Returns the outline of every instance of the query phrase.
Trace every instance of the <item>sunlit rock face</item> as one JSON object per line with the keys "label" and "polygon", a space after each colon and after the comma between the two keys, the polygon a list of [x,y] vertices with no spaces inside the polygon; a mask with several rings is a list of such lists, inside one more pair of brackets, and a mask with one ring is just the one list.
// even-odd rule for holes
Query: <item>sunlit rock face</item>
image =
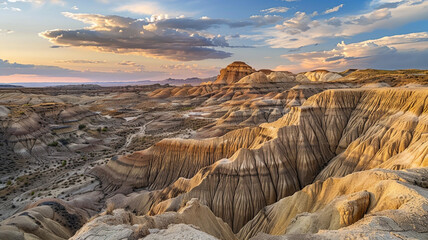
{"label": "sunlit rock face", "polygon": [[251,67],[244,62],[236,61],[229,65],[225,68],[220,71],[220,75],[219,75],[214,83],[215,84],[230,84],[238,82],[242,78],[255,72],[256,70]]}
{"label": "sunlit rock face", "polygon": [[283,199],[259,212],[256,217],[246,224],[237,235],[239,239],[353,239],[426,239],[426,234],[428,213],[425,207],[428,203],[427,194],[428,183],[426,177],[428,173],[427,168],[404,171],[396,171],[381,169],[372,170],[354,173],[342,178],[330,178],[323,182],[317,182],[308,186],[289,197]]}
{"label": "sunlit rock face", "polygon": [[[427,165],[426,156],[424,135],[427,131],[427,123],[424,118],[428,109],[425,101],[419,101],[428,97],[427,89],[406,89],[383,89],[367,90],[363,89],[329,90],[310,98],[300,107],[296,107],[275,122],[263,124],[256,128],[232,131],[223,137],[204,140],[173,140],[163,141],[161,151],[158,145],[146,151],[116,159],[97,173],[104,179],[120,179],[125,184],[137,184],[155,189],[164,189],[150,197],[150,214],[158,214],[168,211],[176,211],[191,198],[197,198],[211,209],[215,215],[221,218],[237,232],[263,208],[293,194],[317,179],[325,180],[330,176],[344,176],[356,171],[367,170],[384,165],[396,169],[400,161],[399,169],[410,167],[423,167]],[[399,154],[410,154],[405,152],[411,151],[414,158],[405,164]],[[343,217],[342,224],[350,224],[361,215]],[[362,161],[366,161],[369,156],[375,159],[359,168],[355,167]],[[364,208],[365,196],[354,200]],[[360,143],[369,138],[370,147],[365,147]],[[376,144],[371,139],[379,139]],[[359,154],[346,154],[355,151]]]}
{"label": "sunlit rock face", "polygon": [[337,73],[328,71],[326,70],[316,70],[308,72],[299,74],[298,74],[296,78],[297,81],[304,82],[308,81],[315,82],[327,82],[337,80],[343,77],[343,76]]}
{"label": "sunlit rock face", "polygon": [[[196,239],[221,239],[232,240],[236,238],[228,225],[214,215],[208,207],[201,205],[197,199],[193,199],[184,205],[179,211],[152,216],[139,216],[122,209],[117,209],[111,212],[105,212],[101,214],[96,218],[84,225],[71,239],[75,240],[92,239],[98,238],[100,233],[108,235],[112,239],[139,239],[143,237],[146,239],[194,239],[191,237],[196,237]],[[174,231],[171,229],[176,229],[178,224],[180,231]]]}

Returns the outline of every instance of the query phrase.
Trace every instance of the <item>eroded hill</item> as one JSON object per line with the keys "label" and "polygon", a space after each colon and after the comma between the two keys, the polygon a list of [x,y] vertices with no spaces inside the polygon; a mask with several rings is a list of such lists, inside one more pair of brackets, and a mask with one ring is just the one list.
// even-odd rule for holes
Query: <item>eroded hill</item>
{"label": "eroded hill", "polygon": [[[320,70],[297,74],[264,70],[258,71],[242,62],[235,62],[222,70],[216,81],[204,83],[199,86],[163,87],[145,92],[129,90],[100,96],[100,89],[85,96],[84,111],[78,111],[66,101],[55,111],[36,111],[40,105],[28,106],[40,116],[42,127],[46,125],[45,112],[53,113],[64,124],[64,119],[75,118],[89,126],[101,122],[112,126],[96,144],[110,146],[105,141],[107,136],[121,142],[114,155],[100,155],[97,165],[86,165],[83,176],[91,177],[93,186],[83,185],[69,192],[67,199],[60,194],[46,200],[43,196],[0,224],[0,238],[10,239],[49,238],[95,239],[109,237],[113,239],[166,239],[172,236],[203,239],[360,239],[427,238],[428,168],[428,89],[424,84],[426,72],[407,70],[392,72],[361,70],[336,73]],[[16,110],[7,105],[0,109],[3,117],[13,124],[22,122],[20,116],[10,115]],[[54,136],[48,131],[40,135],[34,135],[30,124],[20,123],[30,129],[35,142]],[[74,125],[73,129],[86,138],[92,133]],[[120,134],[128,128],[135,128],[136,132],[129,134]],[[40,156],[30,151],[28,157]],[[20,153],[14,148],[8,150],[15,154]],[[4,141],[11,142],[13,138],[7,137]]]}

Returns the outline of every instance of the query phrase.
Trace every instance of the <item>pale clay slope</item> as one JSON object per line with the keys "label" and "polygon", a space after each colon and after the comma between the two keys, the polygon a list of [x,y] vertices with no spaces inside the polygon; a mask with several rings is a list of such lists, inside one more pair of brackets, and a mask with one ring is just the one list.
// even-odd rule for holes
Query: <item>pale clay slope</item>
{"label": "pale clay slope", "polygon": [[[150,239],[188,239],[192,237],[199,239],[206,239],[211,235],[211,239],[247,239],[255,236],[255,239],[271,239],[266,233],[284,236],[272,237],[274,239],[424,239],[428,236],[426,231],[428,221],[428,191],[427,168],[404,171],[399,171],[379,169],[360,172],[351,174],[343,178],[332,178],[322,182],[317,182],[274,204],[266,207],[252,220],[242,228],[238,234],[234,236],[229,226],[214,216],[208,208],[202,205],[194,198],[176,213],[172,212],[150,217],[146,216],[137,216],[122,209],[115,210],[110,214],[103,213],[89,221],[70,239],[137,239],[146,236]],[[68,224],[59,218],[52,218],[53,211],[47,206],[34,208],[26,214],[20,214],[18,218],[9,220],[21,228],[21,232],[17,231],[15,226],[4,225],[0,229],[0,239],[66,239],[70,236],[67,228],[62,227]],[[40,223],[34,224],[31,219],[36,219]],[[37,215],[38,211],[44,215]]]}
{"label": "pale clay slope", "polygon": [[185,239],[200,240],[214,240],[218,239],[201,231],[196,229],[190,225],[180,224],[176,224],[178,225],[170,225],[167,230],[162,230],[156,233],[152,234],[143,239],[148,240],[162,240],[166,239],[171,240],[181,240]]}
{"label": "pale clay slope", "polygon": [[[168,230],[159,232],[159,229],[170,229],[172,224],[185,224],[190,225],[219,239],[248,239],[252,237],[257,239],[297,239],[427,239],[428,215],[428,181],[426,177],[428,173],[428,168],[422,168],[403,171],[377,169],[354,173],[342,178],[331,178],[323,182],[317,182],[308,186],[292,195],[262,209],[255,218],[245,225],[235,237],[228,226],[219,219],[215,217],[207,207],[200,205],[196,198],[190,201],[176,213],[170,212],[151,217],[145,216],[136,216],[121,209],[113,211],[113,215],[102,215],[87,223],[72,239],[98,239],[97,234],[104,236],[120,236],[129,238],[148,235],[148,239],[169,239],[174,236],[178,239],[186,239],[190,236],[198,238],[202,236],[179,227],[183,232]],[[276,237],[262,234],[266,234],[281,235]]]}
{"label": "pale clay slope", "polygon": [[10,111],[7,107],[3,106],[0,105],[0,117],[7,117],[10,112]]}
{"label": "pale clay slope", "polygon": [[[293,195],[265,208],[252,220],[242,228],[238,235],[240,239],[280,239],[412,239],[428,239],[428,217],[428,167],[405,171],[397,171],[378,169],[355,173],[342,178],[330,178],[323,182],[317,182],[306,187]],[[263,233],[282,236],[270,238]]]}
{"label": "pale clay slope", "polygon": [[[211,209],[215,215],[223,219],[236,232],[249,221],[264,207],[294,193],[312,182],[330,160],[337,154],[353,163],[346,165],[346,173],[378,167],[399,153],[415,150],[419,160],[411,163],[411,167],[427,167],[426,152],[417,145],[427,131],[428,124],[423,117],[428,111],[427,103],[420,100],[428,97],[426,89],[380,89],[378,90],[329,90],[309,99],[302,107],[296,108],[276,122],[262,125],[259,131],[269,137],[245,148],[237,147],[238,151],[227,160],[223,160],[201,170],[191,179],[181,178],[169,187],[150,196],[145,210],[137,209],[142,214],[152,205],[150,214],[158,214],[166,211],[175,210],[192,198],[197,198]],[[186,155],[190,152],[178,150],[190,143],[194,145],[189,149],[212,149],[211,141],[226,141],[218,138],[204,141],[179,141],[175,140],[163,141],[162,155],[153,155],[153,149],[122,158],[109,168],[112,174],[122,171],[129,176],[142,176],[132,180],[146,186],[164,186],[176,177],[187,177],[199,169],[181,168],[182,163],[197,160],[197,165],[188,165],[199,167],[224,158],[222,155],[204,151],[190,151],[194,155]],[[373,148],[358,148],[360,142],[367,138],[377,139],[378,144],[373,144]],[[344,172],[340,167],[336,169],[333,159],[327,167],[329,175],[336,176]],[[362,168],[351,167],[361,161],[367,161],[371,155],[376,159]],[[243,136],[239,130],[228,134],[234,142]],[[410,125],[404,120],[408,114],[415,115]],[[355,151],[359,154],[343,155],[343,153]],[[167,174],[161,176],[156,172],[160,169]],[[406,168],[410,165],[403,165],[398,168]],[[155,169],[155,175],[151,174],[151,169]],[[373,132],[378,130],[377,134],[373,136]],[[388,164],[397,165],[393,161]]]}
{"label": "pale clay slope", "polygon": [[324,70],[317,70],[313,71],[299,74],[296,76],[296,80],[299,81],[304,82],[308,81],[315,82],[327,82],[337,80],[343,77],[343,76],[337,73],[331,72]]}
{"label": "pale clay slope", "polygon": [[[188,222],[213,235],[219,236],[208,231],[220,229],[222,233],[232,237],[223,220],[242,238],[253,236],[261,229],[269,234],[271,226],[264,220],[266,209],[273,209],[275,205],[300,194],[306,196],[303,187],[317,193],[295,202],[290,206],[302,206],[292,211],[311,212],[299,216],[294,222],[280,214],[275,220],[294,223],[279,225],[289,227],[290,233],[308,233],[323,229],[331,229],[315,237],[340,238],[366,230],[371,234],[376,231],[381,236],[395,234],[407,236],[425,237],[427,227],[423,224],[412,226],[411,223],[427,222],[426,203],[427,195],[425,191],[427,170],[395,171],[386,170],[364,171],[379,167],[398,169],[427,167],[427,156],[426,137],[428,130],[427,107],[428,89],[339,90],[327,91],[310,98],[300,107],[294,108],[282,118],[273,123],[231,132],[226,137],[203,140],[164,140],[153,148],[114,160],[108,168],[98,169],[97,173],[106,184],[106,191],[132,187],[147,187],[159,189],[169,186],[163,190],[141,195],[147,204],[140,213],[148,212],[160,215],[144,219],[158,218],[162,219],[170,214],[164,211],[179,211],[195,198],[208,207],[205,215],[213,211],[212,221],[191,217],[197,224]],[[78,234],[92,234],[93,224],[119,221],[119,217],[105,220],[90,221]],[[131,234],[143,232],[144,228],[134,228],[134,223],[127,221],[124,226],[114,227]],[[379,218],[371,217],[358,221],[366,210],[374,214],[391,209]],[[322,198],[332,200],[324,202],[318,199],[319,191],[329,193]],[[309,186],[317,175],[319,179],[327,179],[324,183],[318,182]],[[328,176],[344,176],[350,174],[344,178],[332,179]],[[26,227],[18,229],[21,233],[30,231]],[[41,229],[50,229],[56,220]],[[25,216],[20,216],[30,223],[34,220]],[[246,227],[256,221],[258,227]],[[299,237],[290,235],[283,238],[295,239]],[[327,224],[316,224],[321,221],[331,221]],[[354,223],[351,227],[334,230]],[[9,233],[18,233],[14,227]],[[271,220],[274,230],[277,223]],[[280,207],[286,210],[288,205]],[[378,229],[386,229],[384,233]],[[209,226],[208,230],[202,227]]]}
{"label": "pale clay slope", "polygon": [[88,213],[80,208],[74,207],[67,203],[60,200],[52,199],[46,199],[42,202],[38,202],[28,207],[28,210],[18,213],[11,217],[1,222],[0,229],[0,239],[5,240],[50,239],[55,240],[71,238],[77,230],[89,219]]}
{"label": "pale clay slope", "polygon": [[[70,239],[75,240],[81,240],[98,239],[102,236],[107,236],[107,239],[136,239],[150,235],[147,239],[185,239],[189,238],[200,239],[207,237],[212,237],[209,239],[236,239],[229,226],[211,212],[208,207],[200,204],[197,199],[193,199],[185,204],[186,205],[176,212],[171,212],[153,216],[137,216],[129,212],[122,209],[115,210],[110,214],[103,213],[86,224]],[[180,228],[184,231],[181,235],[177,232]],[[192,225],[192,228],[183,226]],[[171,224],[180,224],[174,225],[171,229]],[[163,231],[160,229],[167,229]]]}

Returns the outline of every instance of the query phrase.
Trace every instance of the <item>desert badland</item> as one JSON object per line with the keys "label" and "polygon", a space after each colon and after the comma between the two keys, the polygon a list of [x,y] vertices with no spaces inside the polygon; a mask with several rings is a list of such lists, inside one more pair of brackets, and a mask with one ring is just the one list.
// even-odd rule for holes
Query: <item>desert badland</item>
{"label": "desert badland", "polygon": [[186,0],[0,0],[0,240],[300,240],[428,240],[428,0]]}
{"label": "desert badland", "polygon": [[428,72],[424,70],[381,71],[372,69],[337,72],[318,70],[296,74],[284,71],[257,70],[243,62],[234,62],[222,70],[215,80],[195,86],[187,85],[181,86],[159,85],[118,87],[70,86],[46,88],[4,88],[0,90],[2,180],[0,239],[8,239],[215,239],[426,239],[428,229],[428,87]]}

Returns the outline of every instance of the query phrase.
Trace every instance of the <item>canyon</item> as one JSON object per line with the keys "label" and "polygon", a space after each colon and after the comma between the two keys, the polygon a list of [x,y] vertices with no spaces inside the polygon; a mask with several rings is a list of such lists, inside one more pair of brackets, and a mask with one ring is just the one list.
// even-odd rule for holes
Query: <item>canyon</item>
{"label": "canyon", "polygon": [[0,239],[428,239],[428,70],[364,70],[352,69],[342,72],[319,70],[295,74],[287,71],[258,70],[238,60],[222,69],[216,78],[200,84],[176,86],[158,84],[143,86],[100,87],[0,88],[0,160],[3,166],[0,181]]}

